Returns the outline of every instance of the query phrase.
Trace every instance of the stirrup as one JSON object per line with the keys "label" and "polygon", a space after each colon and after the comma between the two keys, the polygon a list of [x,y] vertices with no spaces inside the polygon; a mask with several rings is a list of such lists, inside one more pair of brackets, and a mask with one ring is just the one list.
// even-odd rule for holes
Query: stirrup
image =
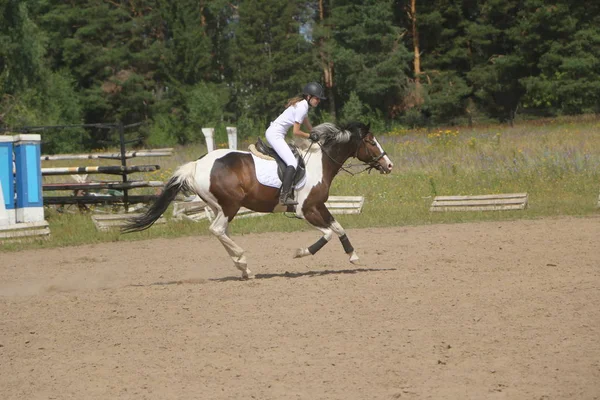
{"label": "stirrup", "polygon": [[281,199],[280,197],[280,203],[283,205],[289,206],[293,206],[298,205],[298,202],[292,197],[288,195],[284,197],[286,198]]}

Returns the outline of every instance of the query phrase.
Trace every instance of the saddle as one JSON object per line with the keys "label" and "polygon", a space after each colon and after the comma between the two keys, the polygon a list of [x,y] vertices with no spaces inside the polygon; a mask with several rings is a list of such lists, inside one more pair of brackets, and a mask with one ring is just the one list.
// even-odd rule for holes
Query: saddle
{"label": "saddle", "polygon": [[[276,152],[276,151],[260,138],[258,138],[256,144],[251,144],[248,149],[259,158],[275,160],[277,164],[277,171],[279,179],[283,182],[283,174],[287,166],[287,165]],[[292,186],[293,187],[304,178],[306,172],[304,161],[295,145],[287,143],[298,162],[298,164]]]}

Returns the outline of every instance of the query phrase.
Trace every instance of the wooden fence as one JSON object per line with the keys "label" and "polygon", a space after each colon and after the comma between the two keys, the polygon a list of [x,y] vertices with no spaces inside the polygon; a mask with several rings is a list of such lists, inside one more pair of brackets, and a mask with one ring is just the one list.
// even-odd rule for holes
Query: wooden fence
{"label": "wooden fence", "polygon": [[[157,188],[163,187],[164,183],[159,181],[139,180],[130,180],[129,175],[135,173],[152,172],[160,169],[160,165],[126,165],[127,160],[136,157],[153,157],[172,156],[173,148],[141,150],[118,153],[63,154],[59,155],[41,155],[41,161],[103,159],[120,160],[123,165],[109,166],[44,167],[42,169],[42,176],[70,175],[79,182],[67,183],[43,183],[42,187],[44,192],[66,191],[70,195],[44,195],[44,205],[53,205],[77,204],[81,207],[91,204],[106,204],[123,203],[127,210],[129,203],[149,202],[155,199],[158,195],[132,195],[128,192],[135,189],[152,187]],[[87,181],[87,174],[98,174],[121,175],[121,181]]]}
{"label": "wooden fence", "polygon": [[448,211],[486,211],[509,210],[521,210],[526,208],[528,203],[528,197],[527,193],[514,193],[510,194],[475,195],[471,196],[436,196],[429,210],[433,212]]}

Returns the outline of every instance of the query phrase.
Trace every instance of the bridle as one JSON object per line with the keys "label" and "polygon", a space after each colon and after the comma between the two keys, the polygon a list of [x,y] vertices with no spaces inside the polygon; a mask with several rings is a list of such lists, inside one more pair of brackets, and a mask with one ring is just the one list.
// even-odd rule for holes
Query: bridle
{"label": "bridle", "polygon": [[[363,170],[357,173],[351,172],[348,168],[356,166],[352,164],[348,164],[346,167],[341,163],[336,160],[327,153],[323,148],[320,142],[312,142],[309,148],[315,143],[317,143],[321,148],[322,153],[326,155],[330,160],[340,167],[340,170],[342,170],[353,176],[354,175],[368,171],[369,174],[373,169],[381,171],[383,167],[379,164],[379,160],[388,154],[384,151],[379,155],[373,155],[367,146],[365,145],[365,150],[370,158],[367,162],[363,162],[360,164],[355,164],[361,166],[366,166]],[[358,154],[363,144],[369,144],[373,146],[377,146],[377,143],[373,140],[367,137],[368,133],[361,135],[361,144],[358,145],[354,154],[354,158],[358,159]],[[351,152],[346,158],[347,159],[351,157]]]}
{"label": "bridle", "polygon": [[[370,173],[372,169],[381,170],[382,168],[380,164],[379,165],[379,160],[383,158],[387,154],[384,150],[382,153],[377,156],[373,155],[368,147],[364,145],[367,155],[371,159],[360,165],[368,165],[368,167],[362,172],[367,171]],[[374,140],[367,138],[368,133],[362,137],[362,143],[367,143],[376,148],[377,144]],[[358,153],[361,147],[360,144],[357,148],[354,158],[358,158]]]}

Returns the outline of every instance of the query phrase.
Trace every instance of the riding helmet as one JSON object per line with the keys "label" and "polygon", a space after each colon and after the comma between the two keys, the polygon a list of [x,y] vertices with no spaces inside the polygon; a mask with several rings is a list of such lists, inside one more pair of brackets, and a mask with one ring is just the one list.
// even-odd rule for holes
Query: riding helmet
{"label": "riding helmet", "polygon": [[324,90],[323,88],[319,83],[315,82],[310,82],[304,86],[303,93],[305,95],[309,95],[317,97],[322,100],[325,100],[326,98],[324,94]]}

